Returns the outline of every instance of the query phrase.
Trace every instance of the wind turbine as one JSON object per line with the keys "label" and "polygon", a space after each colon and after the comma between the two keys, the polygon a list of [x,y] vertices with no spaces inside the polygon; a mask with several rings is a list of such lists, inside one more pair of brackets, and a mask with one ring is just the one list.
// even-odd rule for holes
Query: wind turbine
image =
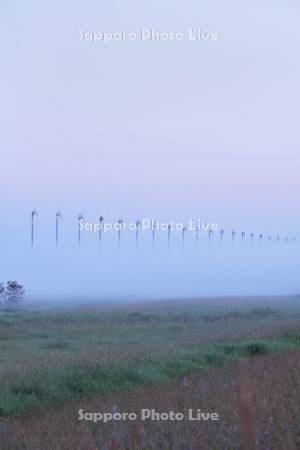
{"label": "wind turbine", "polygon": [[195,233],[195,236],[196,244],[198,244],[198,241],[200,229],[199,225],[197,225]]}
{"label": "wind turbine", "polygon": [[154,251],[155,247],[155,235],[157,224],[156,220],[155,222],[154,220],[152,223],[152,248]]}
{"label": "wind turbine", "polygon": [[263,236],[261,233],[259,236],[259,240],[260,246],[262,244]]}
{"label": "wind turbine", "polygon": [[234,244],[235,236],[237,232],[236,230],[233,230],[231,234],[232,236],[232,244]]}
{"label": "wind turbine", "polygon": [[56,249],[58,249],[59,232],[59,220],[63,218],[61,212],[61,210],[59,209],[56,214]]}
{"label": "wind turbine", "polygon": [[252,231],[251,236],[251,244],[253,244],[255,236],[255,235]]}
{"label": "wind turbine", "polygon": [[182,244],[183,248],[185,244],[185,236],[187,229],[185,225],[182,229]]}
{"label": "wind turbine", "polygon": [[209,243],[211,243],[211,240],[213,232],[212,230],[209,230],[208,235],[209,239]]}
{"label": "wind turbine", "polygon": [[101,245],[102,239],[102,226],[104,219],[103,215],[102,217],[101,215],[99,218],[99,226],[100,224],[99,231],[99,245]]}
{"label": "wind turbine", "polygon": [[245,235],[246,237],[246,233],[244,230],[241,234],[242,245],[243,243],[244,245]]}
{"label": "wind turbine", "polygon": [[168,247],[170,247],[171,233],[171,224],[169,224],[168,227]]}
{"label": "wind turbine", "polygon": [[31,248],[33,251],[34,247],[34,227],[35,217],[38,217],[38,214],[36,209],[33,209],[31,213]]}
{"label": "wind turbine", "polygon": [[138,248],[139,240],[139,231],[141,224],[141,223],[140,219],[137,219],[136,224],[136,249]]}
{"label": "wind turbine", "polygon": [[276,237],[276,242],[279,243],[281,239],[279,235]]}
{"label": "wind turbine", "polygon": [[118,222],[119,227],[118,228],[118,247],[120,250],[121,240],[121,229],[123,225],[123,219],[119,219]]}
{"label": "wind turbine", "polygon": [[81,212],[78,216],[78,245],[80,249],[81,243],[81,227],[84,222],[84,217],[82,213]]}
{"label": "wind turbine", "polygon": [[223,228],[220,230],[220,238],[221,244],[223,242],[224,234],[225,232]]}

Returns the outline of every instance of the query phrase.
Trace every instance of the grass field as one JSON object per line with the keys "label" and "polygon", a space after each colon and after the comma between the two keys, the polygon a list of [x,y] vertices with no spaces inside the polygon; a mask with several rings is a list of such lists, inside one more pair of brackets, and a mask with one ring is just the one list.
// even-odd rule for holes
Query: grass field
{"label": "grass field", "polygon": [[[300,369],[300,299],[296,297],[284,298],[249,298],[129,303],[121,305],[83,305],[72,308],[42,308],[27,307],[18,311],[0,311],[0,439],[0,448],[5,450],[22,449],[136,449],[166,449],[275,448],[297,448],[297,426],[295,420],[299,400],[295,393],[300,384],[296,379],[296,368]],[[161,411],[172,408],[181,411],[199,403],[218,412],[221,418],[217,426],[211,422],[203,426],[190,423],[122,423],[117,430],[114,424],[79,423],[76,413],[82,404],[91,411],[112,411],[115,404],[119,409],[134,411],[150,405]],[[268,372],[270,378],[282,381],[287,398],[283,403],[290,416],[280,423],[283,411],[265,377]],[[277,428],[262,437],[263,411],[270,416]],[[243,424],[243,394],[247,400],[245,408],[249,410],[245,417],[250,417],[250,432]],[[290,447],[275,447],[288,437]],[[283,375],[292,360],[294,368],[289,375]],[[264,383],[268,392],[260,393],[260,382]],[[254,416],[262,421],[251,425]]]}

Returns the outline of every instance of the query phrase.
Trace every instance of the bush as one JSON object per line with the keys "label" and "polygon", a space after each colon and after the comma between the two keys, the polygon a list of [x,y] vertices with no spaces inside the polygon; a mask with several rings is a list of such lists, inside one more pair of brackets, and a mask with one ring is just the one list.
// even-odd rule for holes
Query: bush
{"label": "bush", "polygon": [[0,283],[0,305],[3,304],[7,306],[15,306],[19,304],[23,299],[25,294],[25,290],[23,286],[16,281],[8,281],[5,286],[3,283]]}

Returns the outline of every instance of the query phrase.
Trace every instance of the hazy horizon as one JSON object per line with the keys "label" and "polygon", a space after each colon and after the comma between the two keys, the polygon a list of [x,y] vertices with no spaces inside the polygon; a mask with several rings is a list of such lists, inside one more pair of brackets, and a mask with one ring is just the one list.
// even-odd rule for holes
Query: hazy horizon
{"label": "hazy horizon", "polygon": [[[32,298],[87,295],[105,298],[122,298],[218,295],[293,294],[300,291],[298,274],[300,211],[298,198],[300,190],[300,165],[298,116],[300,99],[299,83],[300,63],[298,57],[299,39],[297,33],[300,6],[294,0],[241,3],[237,1],[170,2],[112,1],[104,6],[93,0],[83,3],[78,0],[43,4],[35,0],[23,1],[0,2],[1,92],[0,123],[1,172],[0,183],[2,211],[0,229],[0,280],[17,279],[25,285]],[[143,235],[139,253],[135,251],[134,234],[124,236],[123,252],[116,252],[116,235],[110,236],[100,252],[96,235],[85,236],[80,255],[77,246],[76,216],[82,212],[89,221],[97,221],[101,214],[112,219],[136,220],[140,216],[169,222],[197,218],[217,223],[226,230],[227,243],[221,249],[217,235],[211,247],[204,236],[196,253],[193,234],[188,235],[184,254],[178,236],[171,252],[167,252],[165,235],[160,236],[160,245],[153,254],[149,235]],[[191,27],[218,34],[218,40],[198,41],[112,41],[105,44],[80,40],[80,32],[139,32],[143,27],[162,32],[176,31],[186,33]],[[253,231],[257,234],[298,238],[296,245],[249,246],[249,234]],[[30,252],[30,213],[36,207],[38,211],[35,253]],[[59,253],[55,251],[55,213],[60,207],[63,215]],[[234,249],[230,242],[230,231],[236,229],[247,232],[247,243],[242,247],[238,236]]]}

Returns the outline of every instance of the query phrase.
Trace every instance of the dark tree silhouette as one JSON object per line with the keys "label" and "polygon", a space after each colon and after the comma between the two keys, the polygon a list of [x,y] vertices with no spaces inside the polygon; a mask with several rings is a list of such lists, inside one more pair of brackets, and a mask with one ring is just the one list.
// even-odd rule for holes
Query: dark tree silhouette
{"label": "dark tree silhouette", "polygon": [[4,289],[4,300],[5,304],[10,305],[16,305],[20,303],[23,299],[25,294],[25,290],[23,286],[16,281],[8,281]]}

